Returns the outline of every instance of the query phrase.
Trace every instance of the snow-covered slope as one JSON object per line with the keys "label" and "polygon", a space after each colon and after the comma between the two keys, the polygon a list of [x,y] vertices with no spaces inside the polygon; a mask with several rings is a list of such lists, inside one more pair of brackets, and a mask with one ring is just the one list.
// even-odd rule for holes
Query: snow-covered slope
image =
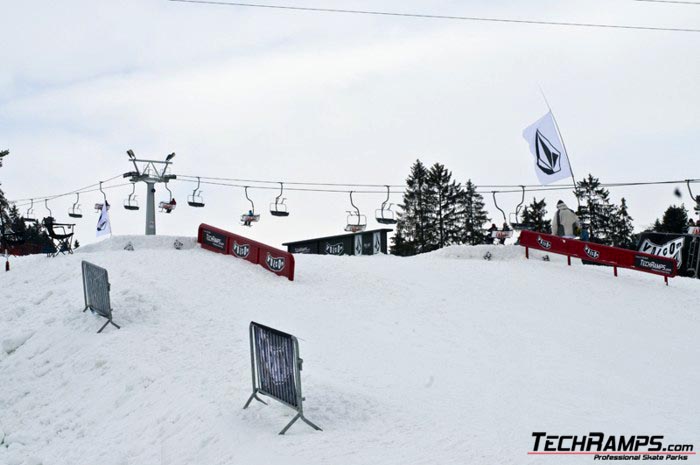
{"label": "snow-covered slope", "polygon": [[[297,281],[289,282],[239,260],[201,250],[192,239],[182,239],[184,250],[172,249],[173,237],[118,237],[54,259],[36,256],[13,260],[12,272],[0,274],[0,464],[97,464],[270,464],[273,459],[302,464],[490,464],[555,463],[547,457],[530,457],[533,430],[572,435],[604,430],[610,434],[661,434],[678,443],[695,441],[700,430],[698,281],[675,278],[667,288],[661,278],[621,270],[617,279],[605,268],[524,259],[523,249],[515,247],[454,247],[414,258],[297,256]],[[247,327],[251,319],[292,333],[300,337],[306,415],[325,430],[319,433],[298,422],[284,437],[276,434],[294,413],[278,404],[241,409],[251,390]],[[95,334],[103,320],[82,311],[81,259],[109,269],[115,321],[123,327]],[[490,262],[481,258],[488,249],[494,256]],[[136,250],[122,250],[129,240]]]}

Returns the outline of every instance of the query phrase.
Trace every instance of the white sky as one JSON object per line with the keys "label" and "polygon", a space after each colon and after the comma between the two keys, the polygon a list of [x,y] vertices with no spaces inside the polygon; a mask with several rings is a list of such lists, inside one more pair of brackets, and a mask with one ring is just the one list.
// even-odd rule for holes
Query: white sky
{"label": "white sky", "polygon": [[[159,158],[176,151],[174,173],[269,180],[402,184],[414,159],[444,163],[461,183],[470,178],[478,184],[536,184],[536,178],[522,130],[547,111],[537,86],[544,88],[563,133],[577,178],[590,172],[607,182],[700,178],[700,85],[700,34],[593,29],[292,12],[141,0],[110,2],[67,0],[60,2],[3,2],[0,44],[0,147],[12,150],[0,172],[2,187],[10,200],[66,192],[132,169],[124,152],[130,148],[143,158]],[[700,28],[700,6],[645,3],[626,0],[433,1],[285,0],[290,5],[461,15]],[[240,190],[205,185],[206,209],[196,210],[185,205],[192,185],[172,182],[179,208],[171,215],[158,214],[158,233],[194,235],[199,222],[206,222],[274,243],[343,232],[349,201],[344,194],[287,193],[291,214],[287,219],[272,218],[265,212],[274,192],[250,191],[263,218],[250,230],[239,227],[239,215],[249,207]],[[611,189],[614,202],[625,195],[638,228],[651,223],[675,199],[672,186]],[[128,212],[119,207],[130,188],[108,190],[115,234],[143,234],[145,211]],[[78,238],[85,243],[93,241],[97,215],[90,210],[100,193],[80,196],[85,217],[78,221]],[[382,199],[379,195],[357,195],[357,202],[370,219],[369,228],[379,227],[371,218]],[[74,197],[50,202],[55,217],[63,221]],[[498,201],[507,212],[514,208],[520,197],[510,193]],[[547,195],[550,211],[559,197],[575,207],[572,193]],[[488,196],[487,205],[494,221],[501,221]],[[139,200],[145,200],[145,186],[138,186]],[[34,210],[44,216],[43,204]]]}

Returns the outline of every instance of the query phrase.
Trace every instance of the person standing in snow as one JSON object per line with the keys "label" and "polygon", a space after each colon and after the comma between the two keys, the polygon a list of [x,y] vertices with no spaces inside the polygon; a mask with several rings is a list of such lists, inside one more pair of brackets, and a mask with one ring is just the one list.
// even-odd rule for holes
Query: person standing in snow
{"label": "person standing in snow", "polygon": [[557,210],[552,221],[552,231],[555,235],[568,238],[575,238],[575,228],[580,227],[580,222],[578,216],[570,209],[566,205],[562,200],[559,200],[557,204]]}

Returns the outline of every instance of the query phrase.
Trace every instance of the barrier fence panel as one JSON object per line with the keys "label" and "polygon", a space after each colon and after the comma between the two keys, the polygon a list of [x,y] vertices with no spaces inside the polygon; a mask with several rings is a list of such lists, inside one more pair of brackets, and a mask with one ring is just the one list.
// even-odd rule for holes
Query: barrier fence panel
{"label": "barrier fence panel", "polygon": [[530,248],[567,256],[569,265],[571,264],[571,257],[613,267],[615,276],[617,276],[617,268],[626,268],[663,276],[666,282],[669,277],[675,277],[678,273],[677,264],[673,259],[632,250],[624,249],[583,241],[530,231],[522,231],[519,240],[519,245],[526,247],[526,255],[529,259],[529,252]]}
{"label": "barrier fence panel", "polygon": [[112,311],[109,292],[110,292],[110,287],[107,270],[103,268],[86,261],[82,261],[82,273],[85,303],[84,312],[89,309],[94,313],[107,319],[107,321],[98,331],[99,334],[109,323],[119,329],[120,327],[112,321]]}
{"label": "barrier fence panel", "polygon": [[300,372],[302,368],[302,360],[299,356],[299,348],[297,338],[291,335],[251,321],[250,328],[251,366],[253,392],[243,408],[246,409],[254,399],[265,404],[257,395],[262,394],[296,410],[297,414],[278,434],[284,434],[299,418],[316,430],[322,430],[304,416]]}
{"label": "barrier fence panel", "polygon": [[292,254],[272,247],[237,234],[205,224],[200,224],[198,232],[198,241],[204,249],[219,253],[231,255],[258,265],[277,275],[286,277],[290,280],[294,281],[295,262]]}

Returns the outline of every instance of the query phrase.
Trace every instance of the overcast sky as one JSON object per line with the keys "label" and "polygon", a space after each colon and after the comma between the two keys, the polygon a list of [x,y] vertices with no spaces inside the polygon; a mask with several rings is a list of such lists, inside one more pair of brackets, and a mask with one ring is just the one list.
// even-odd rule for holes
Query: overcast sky
{"label": "overcast sky", "polygon": [[[175,174],[294,181],[402,184],[414,159],[444,163],[461,183],[470,178],[477,184],[536,184],[537,180],[522,130],[547,111],[537,86],[544,88],[560,127],[577,177],[592,173],[607,182],[700,178],[700,34],[507,24],[300,12],[177,3],[157,0],[93,1],[66,0],[59,2],[3,2],[0,36],[0,147],[12,150],[0,172],[2,188],[10,199],[37,197],[73,190],[131,170],[125,151],[132,148],[139,156],[159,159],[175,151]],[[616,0],[421,1],[313,0],[274,0],[289,5],[490,17],[700,28],[700,6]],[[287,192],[291,216],[282,220],[265,213],[275,192],[250,190],[263,219],[249,231],[239,225],[239,215],[250,207],[239,189],[204,186],[205,209],[192,209],[184,202],[193,185],[173,181],[172,188],[180,205],[172,215],[158,214],[158,234],[194,235],[199,222],[206,222],[273,243],[344,232],[348,195]],[[674,200],[673,186],[612,189],[613,201],[626,197],[638,229],[649,224]],[[108,190],[114,234],[143,234],[145,211],[128,212],[120,207],[131,188]],[[78,238],[85,243],[93,241],[97,216],[90,207],[102,196],[92,193],[80,197],[85,217],[78,221]],[[370,219],[383,199],[380,195],[357,195],[357,202]],[[73,196],[49,202],[57,220],[66,220]],[[551,210],[558,197],[575,206],[573,194],[564,192],[546,196]],[[498,201],[506,211],[513,210],[519,199],[512,193]],[[500,215],[487,197],[490,215],[498,222]],[[137,186],[140,201],[145,199],[145,186]],[[42,205],[34,205],[39,217],[46,215]],[[157,200],[168,195],[160,188]]]}

